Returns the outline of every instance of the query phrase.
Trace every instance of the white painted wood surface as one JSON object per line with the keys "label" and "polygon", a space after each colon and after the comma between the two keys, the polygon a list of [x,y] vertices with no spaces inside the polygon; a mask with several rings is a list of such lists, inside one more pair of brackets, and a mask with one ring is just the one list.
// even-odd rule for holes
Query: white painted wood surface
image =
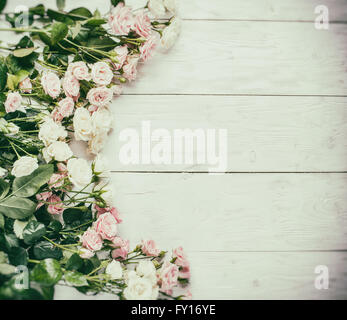
{"label": "white painted wood surface", "polygon": [[[347,69],[347,0],[186,0],[182,0],[180,12],[184,20],[182,34],[176,46],[167,54],[160,53],[150,62],[140,69],[139,77],[112,106],[115,117],[115,128],[105,151],[114,171],[112,178],[117,204],[124,220],[120,233],[134,244],[141,238],[151,237],[166,250],[182,243],[186,248],[192,265],[192,291],[195,299],[347,299],[346,265],[347,233],[346,115]],[[222,175],[209,175],[205,173],[185,173],[182,171],[206,171],[206,166],[170,166],[146,165],[126,166],[120,164],[117,156],[120,146],[118,135],[123,128],[139,128],[142,120],[150,120],[156,128],[228,128],[228,171],[240,172]],[[321,4],[328,6],[332,23],[329,30],[315,30],[313,22],[315,18],[314,8]],[[313,271],[317,265],[329,266],[330,285],[328,290],[317,290],[314,285],[316,275]],[[108,0],[84,1],[67,1],[69,8],[83,5],[106,12],[108,8]],[[85,297],[74,290],[59,288],[56,293],[56,299],[80,299]],[[10,1],[9,10],[14,8],[21,1]],[[105,294],[91,299],[113,298]],[[54,1],[44,1],[47,6],[54,7]],[[30,4],[43,2],[36,0]]]}

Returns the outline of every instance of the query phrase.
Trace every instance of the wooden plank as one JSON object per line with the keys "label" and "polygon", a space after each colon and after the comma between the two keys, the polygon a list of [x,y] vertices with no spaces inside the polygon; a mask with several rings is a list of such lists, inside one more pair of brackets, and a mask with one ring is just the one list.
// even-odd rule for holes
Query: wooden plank
{"label": "wooden plank", "polygon": [[332,25],[329,30],[316,30],[312,24],[304,23],[264,22],[202,21],[183,21],[182,33],[176,44],[169,53],[161,53],[141,68],[138,74],[138,80],[126,88],[125,93],[140,94],[221,94],[255,95],[346,95],[347,87],[346,57],[347,53],[347,25],[340,24]]}
{"label": "wooden plank", "polygon": [[[297,172],[314,171],[347,171],[347,98],[297,97],[241,97],[219,96],[122,96],[113,103],[111,108],[114,113],[114,129],[104,150],[104,154],[110,161],[111,170],[118,171],[206,171],[217,166],[208,163],[198,164],[196,157],[196,139],[194,151],[195,155],[194,165],[190,164],[183,158],[181,164],[174,164],[174,135],[176,129],[203,129],[206,137],[208,129],[216,129],[217,134],[216,139],[219,139],[218,129],[228,129],[226,156],[226,171],[261,171],[284,172],[293,171]],[[127,164],[119,160],[119,152],[127,145],[127,141],[120,141],[120,133],[129,128],[135,129],[139,134],[141,144],[143,138],[142,131],[143,121],[150,121],[152,134],[155,129],[165,128],[171,136],[170,164],[144,164],[142,160],[139,164]],[[217,140],[215,151],[219,154],[219,145]],[[153,140],[152,147],[159,143]]]}
{"label": "wooden plank", "polygon": [[131,240],[133,246],[143,239],[150,238],[157,239],[164,248],[183,245],[190,251],[240,251],[335,250],[347,249],[347,188],[347,174],[235,174],[219,175],[197,174],[167,174],[153,173],[141,174],[113,173],[111,185],[115,192],[115,203],[125,222],[120,228],[122,234]]}
{"label": "wooden plank", "polygon": [[[345,271],[347,263],[347,252],[275,252],[255,253],[243,252],[239,253],[229,252],[188,252],[188,257],[191,263],[192,273],[192,284],[191,288],[194,299],[317,299],[347,299],[347,276]],[[55,299],[105,299],[114,300],[114,296],[105,294],[89,297],[84,296],[75,289],[58,286],[55,295]],[[329,274],[329,289],[316,290],[315,283],[316,276],[315,268],[321,265],[327,266]]]}
{"label": "wooden plank", "polygon": [[[330,21],[347,21],[347,0],[246,0],[220,0],[216,1],[204,0],[178,0],[179,10],[179,15],[184,19],[225,19],[258,20],[311,21],[317,16],[314,11],[316,6],[320,5],[324,5],[328,7]],[[85,6],[92,10],[99,9],[101,13],[106,13],[110,7],[110,0],[100,0],[88,1],[88,3],[84,0],[75,0],[73,1],[66,1],[66,9],[70,10],[77,7]],[[22,1],[10,0],[7,5],[6,12],[12,12],[19,5],[23,5]],[[140,7],[146,4],[147,0],[127,0],[126,3],[134,8]],[[56,9],[56,0],[45,0],[44,3],[49,8]],[[30,7],[42,3],[42,0],[30,0]]]}

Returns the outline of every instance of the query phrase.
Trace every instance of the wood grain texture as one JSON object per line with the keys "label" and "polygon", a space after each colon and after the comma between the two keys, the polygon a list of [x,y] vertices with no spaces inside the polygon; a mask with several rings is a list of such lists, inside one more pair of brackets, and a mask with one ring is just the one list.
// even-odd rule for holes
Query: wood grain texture
{"label": "wood grain texture", "polygon": [[122,234],[131,240],[131,244],[136,245],[141,239],[154,238],[164,249],[182,245],[189,251],[237,251],[340,250],[347,249],[347,174],[235,174],[219,175],[197,174],[174,174],[146,173],[142,174],[112,173],[112,184],[115,194],[115,203],[125,222],[120,229]]}
{"label": "wood grain texture", "polygon": [[[194,165],[184,163],[175,165],[173,161],[174,157],[174,130],[187,128],[207,130],[208,129],[228,129],[227,158],[227,171],[277,171],[282,172],[293,171],[297,172],[314,171],[347,171],[347,98],[299,97],[246,97],[212,96],[120,96],[112,105],[115,126],[103,153],[110,161],[111,170],[125,171],[206,171],[214,165],[196,163],[196,158]],[[142,138],[142,121],[151,121],[151,133],[156,129],[164,128],[168,130],[172,137],[171,142],[172,149],[170,165],[166,164],[125,164],[119,160],[119,152],[127,143],[119,140],[120,132],[129,128],[136,129]],[[158,143],[153,141],[152,147]],[[218,140],[216,144],[218,149]]]}
{"label": "wood grain texture", "polygon": [[156,58],[144,65],[139,71],[138,80],[126,88],[125,93],[140,94],[222,94],[255,95],[346,95],[347,87],[346,59],[347,53],[347,25],[340,24],[332,25],[329,30],[316,30],[312,24],[305,23],[261,22],[209,21],[184,21],[182,27],[182,33],[175,47],[168,53],[158,54]]}
{"label": "wood grain texture", "polygon": [[[192,283],[192,292],[194,299],[317,299],[347,299],[347,279],[345,268],[347,257],[347,252],[277,252],[251,253],[243,252],[239,253],[221,252],[187,252],[193,272]],[[114,300],[116,297],[106,294],[87,297],[71,288],[57,286],[55,299],[105,299]],[[329,289],[317,290],[314,285],[316,275],[315,268],[320,265],[328,266],[329,273]]]}

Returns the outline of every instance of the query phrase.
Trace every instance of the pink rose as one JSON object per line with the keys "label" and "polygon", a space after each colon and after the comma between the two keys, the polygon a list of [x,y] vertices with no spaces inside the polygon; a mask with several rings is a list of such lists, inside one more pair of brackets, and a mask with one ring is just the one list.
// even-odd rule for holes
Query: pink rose
{"label": "pink rose", "polygon": [[114,50],[117,54],[116,58],[118,62],[119,63],[114,63],[114,66],[116,70],[119,70],[123,65],[127,58],[128,53],[128,49],[126,45],[122,45],[124,46],[119,46],[114,49]]}
{"label": "pink rose", "polygon": [[94,228],[95,226],[95,230],[103,239],[112,240],[117,234],[117,222],[113,216],[110,212],[108,212],[101,215],[100,216],[95,223]]}
{"label": "pink rose", "polygon": [[101,249],[102,247],[102,240],[99,234],[94,230],[90,228],[88,230],[84,232],[83,236],[81,238],[83,247],[84,247],[89,250],[93,251],[97,251]]}
{"label": "pink rose", "polygon": [[138,58],[136,57],[132,57],[128,56],[126,63],[123,65],[124,77],[130,81],[132,81],[136,79],[137,73],[137,68]]}
{"label": "pink rose", "polygon": [[130,31],[133,24],[133,16],[130,8],[124,5],[124,3],[120,2],[112,11],[110,16],[108,20],[108,23],[111,28],[113,33],[117,35],[128,35]]}
{"label": "pink rose", "polygon": [[51,177],[48,183],[49,188],[57,188],[61,187],[64,183],[64,180],[66,176],[65,174],[54,173]]}
{"label": "pink rose", "polygon": [[113,78],[113,73],[108,64],[105,62],[100,61],[92,65],[92,78],[95,83],[99,85],[106,85],[110,84]]}
{"label": "pink rose", "polygon": [[98,107],[96,106],[91,105],[88,107],[88,111],[92,114],[98,110]]}
{"label": "pink rose", "polygon": [[181,298],[181,300],[192,300],[192,294],[190,290],[188,290]]}
{"label": "pink rose", "polygon": [[71,98],[75,101],[77,101],[80,95],[79,90],[80,92],[80,85],[78,80],[74,77],[68,74],[66,74],[63,80],[63,88],[66,96]]}
{"label": "pink rose", "polygon": [[107,104],[111,101],[113,96],[113,92],[111,89],[104,87],[97,87],[99,88],[94,88],[88,91],[87,98],[92,105],[99,107],[105,106]]}
{"label": "pink rose", "polygon": [[156,248],[156,245],[154,241],[152,240],[145,240],[147,241],[142,241],[142,251],[145,255],[150,256],[158,256],[160,254],[160,250]]}
{"label": "pink rose", "polygon": [[173,287],[177,285],[178,283],[178,275],[179,271],[177,266],[167,261],[165,261],[160,271],[161,289],[161,291],[171,295]]}
{"label": "pink rose", "polygon": [[36,198],[39,202],[36,208],[36,210],[43,206],[44,205],[44,201],[45,203],[49,197],[50,198],[52,196],[52,192],[48,191],[47,192],[39,193],[41,194],[36,194]]}
{"label": "pink rose", "polygon": [[125,240],[119,237],[115,237],[112,242],[113,242],[111,246],[115,248],[112,252],[112,256],[115,260],[117,258],[126,259],[127,256],[129,251],[129,240]]}
{"label": "pink rose", "polygon": [[41,83],[45,93],[52,97],[53,98],[55,98],[59,96],[61,89],[61,82],[59,78],[56,74],[52,72],[47,72],[49,73],[46,73],[42,76]]}
{"label": "pink rose", "polygon": [[26,78],[22,81],[19,83],[19,88],[20,88],[22,92],[27,93],[31,93],[32,91],[32,84],[29,77]]}
{"label": "pink rose", "polygon": [[142,61],[147,61],[148,59],[152,57],[154,49],[156,48],[157,44],[157,38],[154,36],[153,36],[149,38],[148,39],[140,48],[140,57],[144,60]]}
{"label": "pink rose", "polygon": [[184,270],[179,270],[179,278],[184,279],[190,279],[191,275],[189,267],[185,268],[182,269]]}
{"label": "pink rose", "polygon": [[113,216],[114,217],[118,224],[122,222],[122,218],[121,220],[118,210],[114,207],[113,206],[110,210],[110,212]]}
{"label": "pink rose", "polygon": [[179,266],[185,268],[185,267],[189,267],[189,262],[187,259],[182,247],[181,246],[173,250],[172,258],[176,258],[176,259],[174,263]]}
{"label": "pink rose", "polygon": [[17,92],[11,92],[9,93],[8,93],[6,101],[4,105],[5,105],[5,109],[7,113],[13,112],[17,110],[21,105],[22,99],[21,95]]}
{"label": "pink rose", "polygon": [[59,214],[63,213],[64,210],[62,200],[56,195],[52,195],[47,201],[51,203],[51,204],[48,205],[47,211],[51,214]]}
{"label": "pink rose", "polygon": [[89,81],[91,78],[88,67],[85,62],[81,61],[77,61],[77,62],[70,63],[67,69],[67,73],[69,73],[73,76],[78,80],[85,80]]}
{"label": "pink rose", "polygon": [[139,35],[145,38],[148,38],[150,35],[152,31],[152,28],[151,21],[147,14],[143,10],[140,12],[135,16],[133,30]]}
{"label": "pink rose", "polygon": [[72,115],[74,108],[74,102],[72,98],[71,97],[67,97],[63,99],[58,103],[59,108],[58,109],[59,113],[64,117],[68,117]]}
{"label": "pink rose", "polygon": [[56,108],[52,111],[51,115],[54,121],[57,122],[61,122],[63,119],[64,118],[62,114],[60,113],[58,108]]}
{"label": "pink rose", "polygon": [[67,175],[67,167],[64,163],[60,162],[57,164],[58,171],[61,173],[63,173]]}

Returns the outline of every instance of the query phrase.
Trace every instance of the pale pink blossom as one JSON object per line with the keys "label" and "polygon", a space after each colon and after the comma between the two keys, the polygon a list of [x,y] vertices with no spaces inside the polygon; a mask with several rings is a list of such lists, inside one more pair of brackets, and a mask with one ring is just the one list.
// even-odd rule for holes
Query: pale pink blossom
{"label": "pale pink blossom", "polygon": [[97,212],[97,217],[98,217],[103,214],[107,212],[110,212],[115,219],[117,223],[118,224],[122,222],[122,218],[121,220],[118,210],[114,207],[109,208],[111,207],[102,208],[96,205],[94,207]]}
{"label": "pale pink blossom", "polygon": [[173,264],[168,261],[165,261],[160,271],[161,291],[171,295],[173,287],[177,285],[178,283],[178,277],[179,271],[177,265]]}
{"label": "pale pink blossom", "polygon": [[59,106],[58,110],[60,114],[64,117],[68,117],[72,115],[74,108],[74,102],[72,98],[71,97],[67,97],[58,102],[58,108]]}
{"label": "pale pink blossom", "polygon": [[108,22],[109,26],[110,26],[113,33],[117,35],[128,35],[133,25],[133,19],[134,21],[133,15],[130,8],[126,6],[125,6],[123,2],[120,2],[112,11],[109,17]]}
{"label": "pale pink blossom", "polygon": [[185,268],[182,269],[182,271],[180,267],[179,270],[180,268],[179,273],[179,278],[184,279],[190,279],[191,275],[189,267]]}
{"label": "pale pink blossom", "polygon": [[102,240],[99,234],[93,229],[90,228],[86,231],[85,231],[81,238],[82,244],[86,249],[93,251],[97,251],[101,249],[102,247]]}
{"label": "pale pink blossom", "polygon": [[17,110],[17,109],[21,107],[22,99],[21,95],[17,92],[12,92],[8,93],[6,101],[4,105],[5,105],[5,109],[7,113],[13,112]]}
{"label": "pale pink blossom", "polygon": [[152,240],[145,240],[147,241],[142,241],[142,251],[145,255],[150,256],[158,256],[160,254],[160,250],[156,248],[156,245],[154,241]]}
{"label": "pale pink blossom", "polygon": [[181,300],[192,300],[192,294],[190,290],[188,290],[181,298]]}
{"label": "pale pink blossom", "polygon": [[98,63],[93,64],[91,73],[93,81],[97,84],[106,86],[106,85],[110,84],[113,78],[113,73],[111,69],[107,63],[102,61],[96,62]]}
{"label": "pale pink blossom", "polygon": [[110,89],[106,87],[100,87],[96,88],[92,88],[89,92],[88,91],[87,98],[91,104],[97,107],[101,107],[107,105],[112,99],[113,95],[113,91]]}
{"label": "pale pink blossom", "polygon": [[67,175],[67,167],[64,163],[60,162],[57,164],[58,171],[61,173],[63,173]]}
{"label": "pale pink blossom", "polygon": [[57,122],[61,122],[63,119],[64,118],[62,114],[60,113],[58,108],[56,108],[52,111],[51,115],[54,121]]}
{"label": "pale pink blossom", "polygon": [[32,84],[29,77],[26,78],[19,83],[19,88],[20,88],[22,92],[27,93],[31,93],[32,91]]}
{"label": "pale pink blossom", "polygon": [[37,209],[38,209],[44,205],[44,201],[45,203],[49,197],[50,198],[52,196],[52,192],[50,191],[46,191],[48,192],[44,192],[37,194],[36,193],[36,198],[39,202],[36,208]]}
{"label": "pale pink blossom", "polygon": [[117,55],[116,58],[118,62],[119,63],[114,63],[114,66],[116,70],[118,70],[122,67],[125,62],[127,58],[128,53],[128,49],[126,45],[122,45],[124,46],[119,46],[114,49]]}
{"label": "pale pink blossom", "polygon": [[104,239],[111,240],[116,236],[117,232],[117,222],[113,216],[110,212],[108,212],[99,216],[99,217],[95,223],[94,228],[95,226],[95,231]]}
{"label": "pale pink blossom", "polygon": [[47,72],[49,73],[46,73],[42,76],[41,83],[45,93],[52,97],[52,98],[56,98],[59,96],[61,89],[61,82],[59,78],[56,74],[52,72]]}
{"label": "pale pink blossom", "polygon": [[66,174],[56,173],[54,173],[51,177],[48,183],[50,189],[51,188],[58,188],[62,186],[63,186],[64,182],[64,178],[66,177]]}
{"label": "pale pink blossom", "polygon": [[136,79],[137,73],[137,69],[138,57],[132,57],[128,56],[128,57],[125,64],[123,65],[123,69],[124,73],[123,76],[130,81],[132,81]]}
{"label": "pale pink blossom", "polygon": [[189,267],[189,262],[187,259],[182,247],[181,246],[173,250],[173,252],[172,257],[175,258],[175,262],[174,263],[179,266],[185,268],[185,267]]}
{"label": "pale pink blossom", "polygon": [[63,80],[63,88],[66,96],[71,98],[75,101],[77,101],[80,95],[80,85],[78,80],[74,77],[69,74],[66,74]]}
{"label": "pale pink blossom", "polygon": [[117,258],[126,259],[127,256],[129,251],[129,240],[125,240],[119,237],[115,237],[112,241],[113,242],[111,246],[115,248],[112,252],[112,256],[115,260]]}
{"label": "pale pink blossom", "polygon": [[47,201],[50,203],[47,208],[47,211],[51,214],[59,214],[63,213],[64,210],[62,201],[59,196],[53,194]]}
{"label": "pale pink blossom", "polygon": [[85,80],[89,81],[91,78],[88,67],[85,62],[81,61],[77,61],[77,62],[70,63],[67,69],[67,73],[69,73],[74,76],[77,80]]}
{"label": "pale pink blossom", "polygon": [[140,48],[140,56],[143,61],[147,61],[148,59],[152,57],[154,51],[157,45],[157,37],[153,36],[151,36]]}
{"label": "pale pink blossom", "polygon": [[150,35],[152,31],[152,27],[150,18],[148,16],[143,9],[140,12],[136,14],[134,21],[134,23],[133,30],[139,35],[145,38],[148,38]]}

